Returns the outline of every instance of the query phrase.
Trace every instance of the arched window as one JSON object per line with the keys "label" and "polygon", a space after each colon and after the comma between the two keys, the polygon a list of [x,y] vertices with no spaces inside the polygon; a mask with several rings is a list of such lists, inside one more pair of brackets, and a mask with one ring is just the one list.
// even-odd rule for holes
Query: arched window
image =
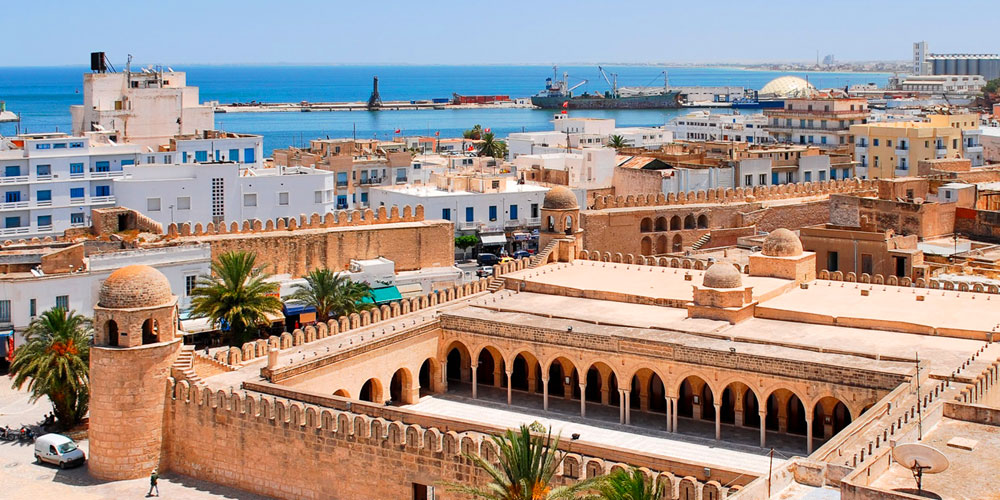
{"label": "arched window", "polygon": [[676,215],[671,218],[670,223],[670,230],[680,230],[681,228],[681,220],[679,216]]}
{"label": "arched window", "polygon": [[158,342],[158,325],[154,319],[146,319],[142,325],[142,344],[145,345]]}
{"label": "arched window", "polygon": [[697,222],[697,227],[700,228],[704,229],[709,227],[709,224],[707,215],[703,214],[698,217]]}
{"label": "arched window", "polygon": [[547,227],[548,225],[548,232],[555,232],[555,218],[552,216],[548,216]]}
{"label": "arched window", "polygon": [[107,338],[107,344],[110,346],[117,347],[119,344],[119,331],[117,323],[113,320],[109,320],[106,325],[105,330]]}
{"label": "arched window", "polygon": [[651,219],[647,217],[642,219],[640,225],[640,231],[643,232],[650,232],[652,229],[652,223]]}
{"label": "arched window", "polygon": [[696,223],[695,219],[693,215],[690,214],[685,217],[684,222],[684,229],[693,229],[696,227]]}
{"label": "arched window", "polygon": [[573,220],[572,216],[567,216],[565,219],[565,232],[568,236],[569,235],[573,234],[574,229]]}
{"label": "arched window", "polygon": [[656,231],[664,231],[668,230],[668,226],[667,219],[661,216],[656,219],[655,228]]}

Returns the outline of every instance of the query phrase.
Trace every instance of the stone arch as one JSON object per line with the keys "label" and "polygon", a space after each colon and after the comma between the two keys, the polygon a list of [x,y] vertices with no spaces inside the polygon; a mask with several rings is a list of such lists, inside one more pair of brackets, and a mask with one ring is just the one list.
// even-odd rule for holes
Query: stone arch
{"label": "stone arch", "polygon": [[618,393],[619,385],[619,378],[617,374],[609,364],[601,361],[592,362],[585,373],[586,387],[586,393],[583,395],[588,402],[598,402],[605,405],[614,406],[619,406],[620,402],[620,398]]}
{"label": "stone arch", "polygon": [[666,399],[667,391],[664,379],[657,371],[649,368],[639,368],[630,378],[629,388],[630,392],[629,400],[630,408],[642,411],[666,413]]}
{"label": "stone arch", "polygon": [[389,397],[392,402],[404,404],[412,404],[416,402],[419,396],[418,389],[413,376],[408,368],[402,367],[395,371],[390,380]]}
{"label": "stone arch", "polygon": [[656,240],[655,251],[656,254],[663,254],[668,252],[668,240],[666,235],[659,235]]}
{"label": "stone arch", "polygon": [[358,394],[359,394],[358,399],[365,401],[381,404],[384,400],[382,384],[377,378],[369,378],[362,386]]}
{"label": "stone arch", "polygon": [[671,231],[676,231],[681,229],[682,223],[681,218],[677,215],[671,216],[669,227]]}
{"label": "stone arch", "polygon": [[480,349],[475,357],[477,363],[476,372],[478,385],[492,385],[499,388],[506,386],[506,377],[504,372],[505,366],[504,358],[500,350],[492,346],[485,346]]}
{"label": "stone arch", "polygon": [[668,230],[669,225],[668,221],[665,216],[660,216],[656,218],[655,225],[655,231],[660,232]]}
{"label": "stone arch", "polygon": [[119,328],[117,322],[112,319],[106,322],[104,330],[106,337],[106,342],[108,346],[116,347],[119,346]]}
{"label": "stone arch", "polygon": [[698,375],[692,374],[683,377],[677,387],[678,400],[677,407],[678,415],[694,419],[714,420],[715,415],[714,402],[716,398],[714,392],[706,380]]}
{"label": "stone arch", "polygon": [[850,409],[844,402],[833,396],[828,395],[817,400],[813,406],[813,416],[814,420],[813,429],[813,436],[822,439],[828,439],[837,434],[851,423],[853,419]]}
{"label": "stone arch", "polygon": [[534,393],[542,391],[542,377],[541,364],[535,355],[527,351],[521,351],[514,356],[511,362],[511,378],[510,383],[512,389],[525,391]]}
{"label": "stone arch", "polygon": [[443,392],[441,373],[441,366],[437,359],[433,357],[428,357],[421,365],[418,371],[418,385],[421,390],[420,396],[430,392],[435,393]]}
{"label": "stone arch", "polygon": [[806,423],[804,401],[796,392],[784,387],[779,387],[770,391],[766,400],[766,409],[767,413],[765,427],[770,430],[805,435]]}
{"label": "stone arch", "polygon": [[344,389],[339,389],[332,394],[335,396],[337,396],[346,398],[350,398],[350,395],[348,391]]}
{"label": "stone arch", "polygon": [[672,241],[672,246],[671,251],[675,253],[683,251],[683,242],[681,234],[674,234]]}
{"label": "stone arch", "polygon": [[640,232],[651,232],[653,227],[652,219],[648,217],[641,218],[640,227]]}
{"label": "stone arch", "polygon": [[549,360],[543,364],[543,372],[548,375],[549,396],[563,397],[565,399],[579,398],[579,372],[573,361],[564,356],[559,356]]}
{"label": "stone arch", "polygon": [[759,426],[760,399],[754,387],[741,380],[732,380],[724,385],[720,396],[720,422],[731,424],[736,426],[755,427]]}
{"label": "stone arch", "polygon": [[707,229],[709,226],[709,219],[706,214],[702,214],[697,217],[697,227],[700,229]]}
{"label": "stone arch", "polygon": [[142,345],[145,345],[155,343],[159,341],[158,337],[159,331],[158,322],[152,318],[148,318],[143,322],[141,327],[142,337]]}
{"label": "stone arch", "polygon": [[471,383],[471,356],[469,348],[460,341],[454,339],[446,348],[443,355],[441,357],[446,360],[446,377],[450,382],[459,383],[464,382]]}
{"label": "stone arch", "polygon": [[693,214],[688,214],[684,219],[684,229],[687,230],[696,228],[696,220]]}
{"label": "stone arch", "polygon": [[575,226],[574,219],[572,215],[566,215],[564,219],[564,232],[568,235],[572,235],[575,231]]}
{"label": "stone arch", "polygon": [[645,236],[641,239],[640,250],[640,255],[653,255],[653,247],[652,240],[649,236]]}

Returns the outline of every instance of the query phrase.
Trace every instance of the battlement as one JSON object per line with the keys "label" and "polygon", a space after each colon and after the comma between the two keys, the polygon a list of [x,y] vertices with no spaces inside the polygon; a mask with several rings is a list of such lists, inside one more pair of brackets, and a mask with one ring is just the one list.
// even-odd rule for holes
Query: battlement
{"label": "battlement", "polygon": [[720,188],[668,194],[656,193],[621,196],[595,196],[590,209],[595,210],[614,208],[666,206],[704,203],[709,204],[745,203],[825,195],[833,193],[848,193],[875,192],[878,184],[873,180],[856,179],[832,180],[816,182],[783,184],[779,185],[730,188]]}
{"label": "battlement", "polygon": [[302,214],[297,218],[282,219],[262,221],[256,219],[239,222],[233,221],[229,223],[221,222],[217,224],[209,223],[203,225],[199,223],[192,224],[187,222],[179,224],[173,223],[167,227],[167,238],[224,234],[252,234],[266,232],[348,227],[407,222],[419,222],[424,220],[423,205],[417,205],[415,209],[408,205],[403,207],[401,215],[398,206],[393,206],[389,211],[383,206],[374,211],[370,209],[332,212],[324,214],[314,213],[310,215]]}

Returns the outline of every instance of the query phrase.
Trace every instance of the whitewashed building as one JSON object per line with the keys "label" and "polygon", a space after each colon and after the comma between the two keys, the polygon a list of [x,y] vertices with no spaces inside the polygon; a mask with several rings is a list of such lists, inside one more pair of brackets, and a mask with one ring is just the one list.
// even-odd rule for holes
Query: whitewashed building
{"label": "whitewashed building", "polygon": [[765,128],[768,119],[762,114],[731,114],[711,113],[707,111],[695,111],[686,115],[680,116],[670,121],[665,128],[673,133],[673,139],[691,141],[722,141],[745,142],[749,144],[766,144],[775,142]]}
{"label": "whitewashed building", "polygon": [[561,152],[545,154],[523,155],[516,158],[512,162],[519,174],[533,170],[565,171],[567,173],[564,181],[568,187],[573,188],[593,189],[609,187],[616,163],[616,151],[610,148],[580,148],[571,153]]}

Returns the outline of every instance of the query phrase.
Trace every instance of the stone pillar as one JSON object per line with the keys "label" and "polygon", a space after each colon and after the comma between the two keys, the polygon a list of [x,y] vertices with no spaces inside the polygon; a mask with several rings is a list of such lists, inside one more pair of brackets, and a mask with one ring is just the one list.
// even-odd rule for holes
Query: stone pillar
{"label": "stone pillar", "polygon": [[744,395],[745,391],[739,391],[738,395],[735,390],[733,393],[734,397],[734,423],[735,427],[739,428],[743,426],[743,416],[744,412],[743,403]]}
{"label": "stone pillar", "polygon": [[267,367],[268,370],[272,370],[276,369],[278,365],[279,349],[276,347],[271,347],[268,352]]}
{"label": "stone pillar", "polygon": [[543,409],[548,412],[549,396],[549,377],[544,375],[542,379],[543,387]]}
{"label": "stone pillar", "polygon": [[447,357],[445,360],[441,362],[440,385],[441,389],[440,393],[446,393],[448,390],[448,383],[447,372],[448,374],[447,365]]}
{"label": "stone pillar", "polygon": [[703,403],[700,396],[698,396],[700,402],[696,403],[692,403],[692,418],[695,420],[700,420],[702,416],[702,405]]}
{"label": "stone pillar", "polygon": [[581,396],[580,401],[580,411],[581,417],[586,417],[586,383],[581,383],[579,384]]}
{"label": "stone pillar", "polygon": [[630,405],[631,390],[622,390],[622,396],[619,400],[623,402],[625,421],[625,425],[630,425]]}
{"label": "stone pillar", "polygon": [[715,440],[721,440],[721,404],[715,402],[714,406],[715,412]]}
{"label": "stone pillar", "polygon": [[512,377],[512,371],[506,371],[507,385],[507,405],[510,405],[512,401],[512,383],[511,385]]}
{"label": "stone pillar", "polygon": [[471,374],[472,394],[472,398],[475,399],[477,398],[477,383],[478,375],[477,370],[478,364],[474,363],[471,366]]}
{"label": "stone pillar", "polygon": [[501,366],[495,363],[493,375],[494,387],[498,388],[502,388],[502,376],[503,372],[501,370]]}
{"label": "stone pillar", "polygon": [[806,438],[807,446],[807,455],[811,455],[813,448],[813,413],[807,411],[806,414],[807,434]]}
{"label": "stone pillar", "polygon": [[665,396],[665,406],[666,428],[666,432],[674,432],[672,421],[672,400],[669,396]]}
{"label": "stone pillar", "polygon": [[672,431],[676,433],[678,430],[678,398],[674,397],[669,399],[671,399],[672,412],[671,410],[672,420]]}
{"label": "stone pillar", "polygon": [[766,447],[766,419],[767,413],[766,409],[762,409],[757,413],[759,413],[760,425],[760,447]]}

